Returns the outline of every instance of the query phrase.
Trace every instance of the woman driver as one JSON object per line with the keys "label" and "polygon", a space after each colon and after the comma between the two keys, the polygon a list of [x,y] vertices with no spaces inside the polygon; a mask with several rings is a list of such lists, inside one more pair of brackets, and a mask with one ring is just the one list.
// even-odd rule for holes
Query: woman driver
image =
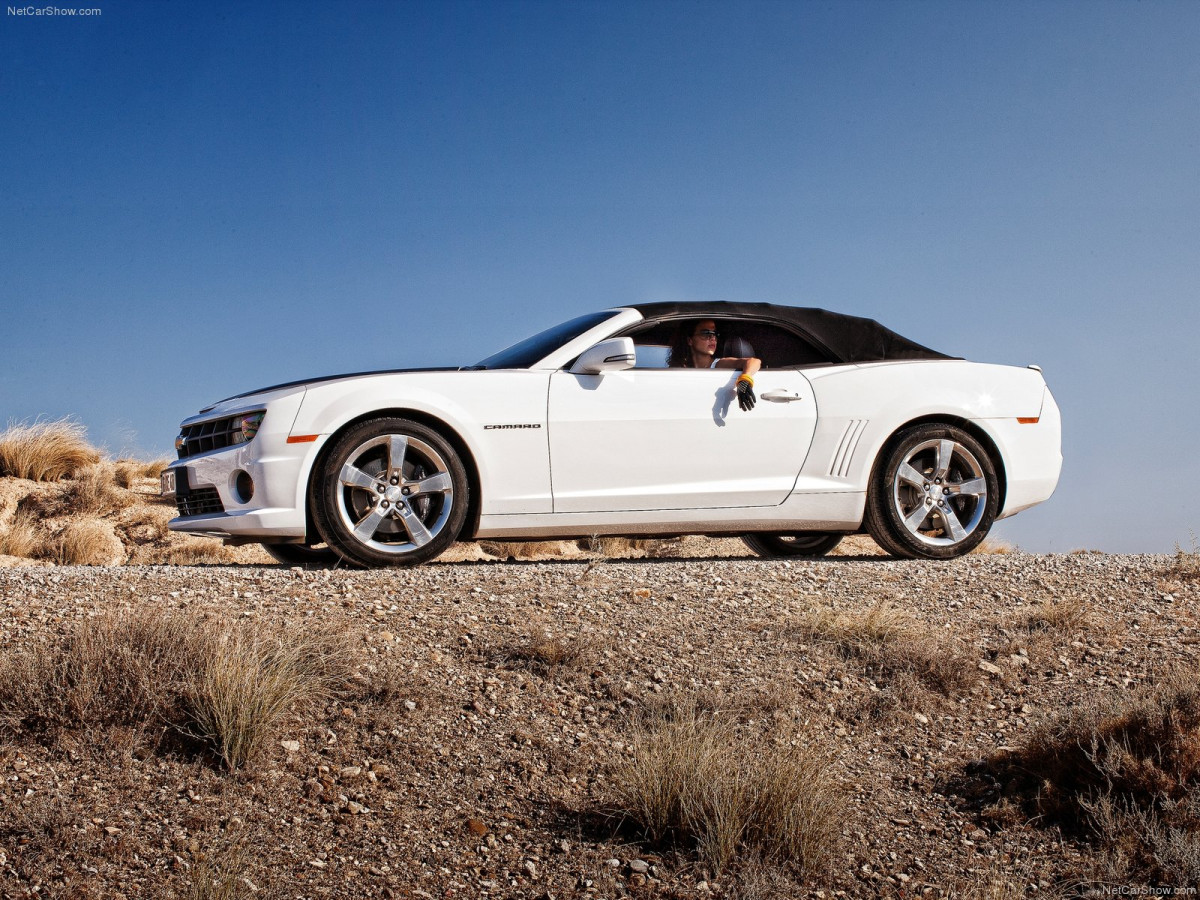
{"label": "woman driver", "polygon": [[715,320],[704,319],[685,323],[677,330],[668,361],[669,367],[737,369],[743,370],[736,383],[736,388],[739,405],[742,410],[751,410],[756,402],[753,375],[761,368],[761,360],[754,357],[727,357],[717,358],[718,335]]}

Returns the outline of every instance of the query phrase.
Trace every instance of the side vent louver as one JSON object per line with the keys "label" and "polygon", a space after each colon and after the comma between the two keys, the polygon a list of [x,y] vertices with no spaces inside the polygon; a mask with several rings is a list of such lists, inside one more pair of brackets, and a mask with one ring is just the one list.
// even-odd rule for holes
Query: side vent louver
{"label": "side vent louver", "polygon": [[828,475],[836,477],[847,477],[856,447],[869,420],[849,420],[831,460]]}

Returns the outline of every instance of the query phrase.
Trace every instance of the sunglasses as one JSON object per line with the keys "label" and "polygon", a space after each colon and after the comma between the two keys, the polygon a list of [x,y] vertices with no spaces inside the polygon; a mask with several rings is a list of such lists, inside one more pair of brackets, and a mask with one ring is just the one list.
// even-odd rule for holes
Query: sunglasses
{"label": "sunglasses", "polygon": [[711,330],[703,330],[695,332],[694,337],[711,338],[715,339],[719,337],[718,332]]}

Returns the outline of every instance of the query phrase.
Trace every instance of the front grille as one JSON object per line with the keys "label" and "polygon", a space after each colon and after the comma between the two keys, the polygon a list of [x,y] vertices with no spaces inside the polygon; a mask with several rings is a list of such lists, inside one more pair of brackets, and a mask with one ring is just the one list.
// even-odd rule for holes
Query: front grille
{"label": "front grille", "polygon": [[246,414],[240,414],[236,416],[221,418],[182,427],[178,449],[178,458],[183,459],[213,450],[220,449],[242,442],[240,423]]}
{"label": "front grille", "polygon": [[176,499],[177,508],[181,516],[190,516],[225,512],[218,491],[214,488],[197,488],[191,490],[186,494],[177,494]]}

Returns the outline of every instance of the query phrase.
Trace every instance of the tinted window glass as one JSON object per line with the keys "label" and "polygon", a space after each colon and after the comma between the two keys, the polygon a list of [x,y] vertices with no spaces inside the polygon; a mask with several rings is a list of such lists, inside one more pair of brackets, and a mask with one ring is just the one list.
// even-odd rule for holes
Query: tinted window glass
{"label": "tinted window glass", "polygon": [[593,327],[614,316],[612,311],[587,314],[573,319],[528,338],[484,359],[473,368],[496,369],[528,368],[552,352]]}

